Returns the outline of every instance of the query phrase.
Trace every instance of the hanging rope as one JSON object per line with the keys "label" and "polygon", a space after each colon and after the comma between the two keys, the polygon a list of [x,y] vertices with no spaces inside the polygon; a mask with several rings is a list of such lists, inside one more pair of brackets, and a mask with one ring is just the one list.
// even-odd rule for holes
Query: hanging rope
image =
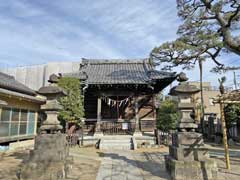
{"label": "hanging rope", "polygon": [[107,105],[112,106],[116,106],[117,108],[122,107],[120,106],[124,104],[125,106],[129,101],[129,100],[131,97],[130,96],[125,98],[121,100],[118,100],[119,96],[118,98],[118,95],[116,100],[109,97],[104,96],[103,98],[102,96],[102,99]]}

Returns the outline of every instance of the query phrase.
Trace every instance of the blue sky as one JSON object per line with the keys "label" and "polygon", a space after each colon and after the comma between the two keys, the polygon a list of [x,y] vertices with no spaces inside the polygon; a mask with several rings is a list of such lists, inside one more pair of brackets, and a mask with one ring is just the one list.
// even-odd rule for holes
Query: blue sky
{"label": "blue sky", "polygon": [[0,36],[1,40],[0,47],[2,49],[0,53],[1,65],[10,66],[16,66],[44,63],[50,61],[72,61],[81,59],[81,57],[94,58],[129,58],[148,57],[149,53],[153,47],[167,40],[174,40],[178,22],[176,10],[175,0],[170,1],[150,0],[94,0],[57,0],[53,1],[45,0],[1,0],[0,9]]}
{"label": "blue sky", "polygon": [[[176,32],[180,21],[177,16],[176,4],[175,0],[78,0],[0,0],[0,62],[0,67],[12,67],[46,63],[52,61],[79,61],[82,57],[89,58],[138,58],[147,57],[154,46],[160,45],[163,42],[176,39]],[[216,82],[216,75],[208,72],[212,68],[212,63],[206,63],[206,67],[205,79],[211,81]],[[198,80],[198,72],[196,68],[195,70],[187,73],[191,75],[191,80]],[[233,59],[232,65],[236,63],[236,57],[230,59]],[[228,61],[225,56],[222,61]]]}

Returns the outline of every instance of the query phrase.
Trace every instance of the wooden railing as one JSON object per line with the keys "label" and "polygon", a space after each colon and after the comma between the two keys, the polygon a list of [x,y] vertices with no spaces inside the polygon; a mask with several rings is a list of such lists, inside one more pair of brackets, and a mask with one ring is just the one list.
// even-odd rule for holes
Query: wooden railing
{"label": "wooden railing", "polygon": [[101,132],[102,130],[103,134],[107,135],[110,134],[108,135],[117,134],[122,135],[133,134],[135,129],[135,123],[133,122],[101,122]]}
{"label": "wooden railing", "polygon": [[156,120],[140,120],[140,128],[142,132],[150,132],[154,131],[155,128],[156,130]]}

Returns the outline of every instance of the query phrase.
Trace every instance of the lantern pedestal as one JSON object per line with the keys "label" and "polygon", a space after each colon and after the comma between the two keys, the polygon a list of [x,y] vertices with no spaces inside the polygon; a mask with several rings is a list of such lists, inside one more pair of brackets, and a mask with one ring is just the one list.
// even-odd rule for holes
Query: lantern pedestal
{"label": "lantern pedestal", "polygon": [[29,160],[28,158],[21,169],[21,179],[26,180],[31,180],[35,179],[42,180],[50,179],[55,180],[64,179],[69,172],[69,165],[73,162],[73,158],[69,156],[68,148],[67,147],[65,134],[57,133],[55,134],[39,134],[35,139],[35,141],[34,150],[30,151]]}

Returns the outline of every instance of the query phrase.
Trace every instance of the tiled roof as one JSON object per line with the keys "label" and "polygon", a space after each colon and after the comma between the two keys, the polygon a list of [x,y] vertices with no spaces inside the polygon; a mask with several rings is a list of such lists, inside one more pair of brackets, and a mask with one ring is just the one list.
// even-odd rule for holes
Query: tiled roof
{"label": "tiled roof", "polygon": [[36,92],[33,90],[22,84],[14,79],[14,77],[1,72],[0,73],[0,88],[1,88],[14,91],[25,94],[30,95],[36,95]]}
{"label": "tiled roof", "polygon": [[76,77],[82,80],[86,80],[87,84],[148,84],[154,81],[154,80],[158,80],[168,78],[172,78],[176,76],[175,73],[164,72],[155,70],[153,66],[151,66],[147,59],[129,60],[103,60],[87,59],[83,59],[80,65],[80,70],[77,72],[63,74],[63,76],[68,77]]}

